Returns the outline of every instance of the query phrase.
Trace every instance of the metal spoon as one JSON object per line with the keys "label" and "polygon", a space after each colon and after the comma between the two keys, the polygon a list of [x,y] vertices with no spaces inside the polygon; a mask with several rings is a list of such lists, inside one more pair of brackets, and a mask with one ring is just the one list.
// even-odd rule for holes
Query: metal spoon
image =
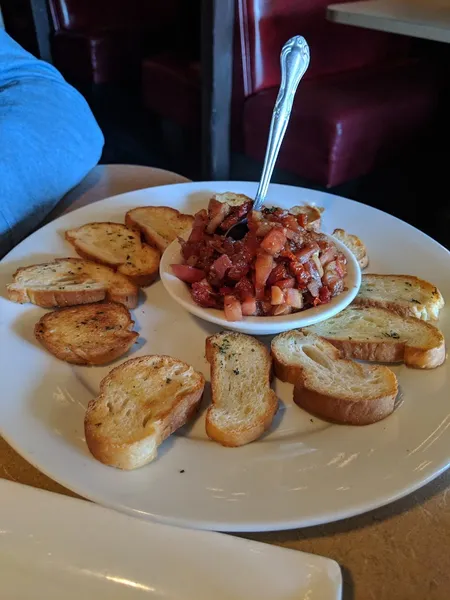
{"label": "metal spoon", "polygon": [[[260,210],[265,200],[268,188],[281,145],[286,131],[292,109],[295,93],[299,83],[309,65],[310,56],[309,47],[305,39],[301,36],[295,36],[284,45],[281,52],[281,83],[277,99],[274,107],[263,168],[260,181],[253,206],[253,210]],[[248,231],[247,219],[245,218],[233,226],[227,231],[225,235],[237,240],[243,238]]]}

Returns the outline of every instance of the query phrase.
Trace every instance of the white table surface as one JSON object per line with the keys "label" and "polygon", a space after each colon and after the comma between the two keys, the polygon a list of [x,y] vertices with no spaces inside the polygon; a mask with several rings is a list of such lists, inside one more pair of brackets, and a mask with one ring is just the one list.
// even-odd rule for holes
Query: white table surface
{"label": "white table surface", "polygon": [[399,34],[441,42],[450,43],[450,0],[369,0],[367,1],[341,3],[328,6],[328,19],[338,23]]}

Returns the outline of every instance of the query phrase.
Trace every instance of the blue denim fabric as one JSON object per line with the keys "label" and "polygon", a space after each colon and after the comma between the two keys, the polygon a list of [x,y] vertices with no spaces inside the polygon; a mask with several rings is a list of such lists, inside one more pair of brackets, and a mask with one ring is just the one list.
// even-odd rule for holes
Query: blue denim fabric
{"label": "blue denim fabric", "polygon": [[35,58],[12,40],[4,31],[0,30],[0,258],[41,222],[66,192],[81,181],[99,160],[104,142],[102,134],[85,100],[76,90],[66,83],[58,71],[48,64]]}

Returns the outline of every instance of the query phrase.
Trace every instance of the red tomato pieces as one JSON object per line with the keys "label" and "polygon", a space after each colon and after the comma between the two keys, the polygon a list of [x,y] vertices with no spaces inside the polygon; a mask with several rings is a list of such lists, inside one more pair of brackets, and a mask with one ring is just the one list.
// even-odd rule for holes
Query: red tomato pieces
{"label": "red tomato pieces", "polygon": [[[184,264],[172,265],[174,274],[189,285],[194,301],[205,308],[223,309],[227,320],[236,322],[246,316],[280,316],[329,302],[336,295],[342,292],[347,271],[345,258],[329,238],[320,233],[306,229],[307,217],[303,214],[295,215],[279,208],[265,208],[259,212],[252,212],[252,202],[245,200],[239,204],[224,205],[214,198],[210,202],[208,209],[199,211],[195,216],[192,232],[188,240],[179,240]],[[225,237],[226,230],[247,215],[249,231],[243,239],[238,241]]]}

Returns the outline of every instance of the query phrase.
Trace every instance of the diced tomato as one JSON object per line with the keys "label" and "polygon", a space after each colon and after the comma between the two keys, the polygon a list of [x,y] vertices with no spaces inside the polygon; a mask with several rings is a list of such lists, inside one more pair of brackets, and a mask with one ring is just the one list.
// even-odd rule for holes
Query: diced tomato
{"label": "diced tomato", "polygon": [[319,259],[322,265],[322,266],[326,266],[328,264],[332,261],[333,261],[336,255],[336,250],[334,246],[328,245],[328,247],[322,250],[320,254]]}
{"label": "diced tomato", "polygon": [[292,251],[286,249],[281,253],[281,257],[284,258],[288,259],[290,262],[295,261],[293,262],[297,261],[297,259],[295,255]]}
{"label": "diced tomato", "polygon": [[276,223],[268,222],[262,222],[258,227],[255,232],[255,234],[258,238],[265,237],[274,227],[278,227]]}
{"label": "diced tomato", "polygon": [[246,216],[251,209],[252,205],[252,201],[248,201],[238,206],[232,206],[229,214],[226,219],[222,222],[221,227],[221,231],[226,231]]}
{"label": "diced tomato", "polygon": [[308,218],[306,214],[305,213],[301,213],[297,215],[297,221],[299,225],[303,228],[306,228],[308,224]]}
{"label": "diced tomato", "polygon": [[261,211],[253,211],[253,210],[249,213],[248,218],[248,227],[250,232],[255,232],[263,221],[264,220],[263,215]]}
{"label": "diced tomato", "polygon": [[189,242],[197,242],[203,240],[204,236],[205,229],[208,221],[208,215],[206,210],[200,210],[195,216],[192,230],[189,238]]}
{"label": "diced tomato", "polygon": [[241,304],[237,298],[231,295],[227,295],[224,299],[224,308],[225,316],[228,321],[237,321],[242,320],[243,315],[242,310]]}
{"label": "diced tomato", "polygon": [[255,257],[259,248],[259,241],[257,237],[254,233],[250,232],[244,237],[243,243],[243,249],[244,255],[250,258]]}
{"label": "diced tomato", "polygon": [[259,303],[262,314],[267,315],[272,313],[272,308],[273,308],[270,302],[264,301],[262,301]]}
{"label": "diced tomato", "polygon": [[320,284],[321,282],[321,276],[315,263],[313,260],[309,260],[308,262],[304,264],[305,269],[309,272],[311,278]]}
{"label": "diced tomato", "polygon": [[295,289],[285,289],[285,296],[286,304],[296,309],[301,309],[303,306],[303,295],[299,290]]}
{"label": "diced tomato", "polygon": [[289,314],[292,312],[292,307],[286,304],[281,304],[274,307],[272,313],[275,316],[279,316]]}
{"label": "diced tomato", "polygon": [[310,274],[300,262],[296,261],[292,261],[289,266],[290,271],[295,278],[297,282],[300,287],[305,287],[306,283],[310,280]]}
{"label": "diced tomato", "polygon": [[231,208],[229,204],[219,201],[214,198],[212,198],[209,203],[208,208],[208,212],[209,222],[206,228],[207,233],[211,234],[215,232],[216,230],[222,223],[229,213]]}
{"label": "diced tomato", "polygon": [[321,285],[318,281],[317,281],[313,279],[306,285],[308,290],[314,298],[319,297],[319,293]]}
{"label": "diced tomato", "polygon": [[286,242],[286,236],[285,231],[281,228],[277,227],[274,228],[266,235],[261,243],[261,248],[265,250],[268,254],[275,255],[279,254],[283,249]]}
{"label": "diced tomato", "polygon": [[275,285],[282,289],[286,289],[293,288],[295,287],[296,283],[295,279],[292,277],[288,277],[285,279],[279,280],[275,282]]}
{"label": "diced tomato", "polygon": [[301,263],[305,263],[310,260],[312,256],[318,249],[318,248],[317,244],[313,243],[311,244],[307,244],[301,249],[295,252],[296,257]]}
{"label": "diced tomato", "polygon": [[330,291],[332,296],[336,295],[343,291],[344,286],[344,282],[343,278],[339,275],[336,261],[332,261],[324,267],[324,275],[322,279],[323,284],[327,286]]}
{"label": "diced tomato", "polygon": [[218,306],[217,300],[213,290],[207,281],[205,279],[199,282],[194,282],[191,287],[191,294],[195,302],[201,306],[208,308],[217,308]]}
{"label": "diced tomato", "polygon": [[223,254],[215,260],[211,267],[211,269],[215,274],[220,281],[224,278],[227,271],[233,264],[227,254]]}
{"label": "diced tomato", "polygon": [[302,230],[295,216],[290,214],[288,214],[281,219],[283,226],[290,230],[294,232],[298,232]]}
{"label": "diced tomato", "polygon": [[246,277],[243,277],[235,286],[234,290],[238,293],[240,298],[242,302],[249,298],[254,298],[254,287],[250,280]]}
{"label": "diced tomato", "polygon": [[191,284],[195,282],[198,282],[205,278],[205,273],[204,271],[188,265],[176,264],[172,264],[171,267],[173,272],[176,277],[185,282]]}
{"label": "diced tomato", "polygon": [[330,302],[331,298],[331,294],[330,291],[327,286],[322,286],[319,292],[319,298],[322,304]]}
{"label": "diced tomato", "polygon": [[285,279],[289,277],[289,274],[286,267],[285,263],[280,263],[275,266],[271,272],[268,278],[267,283],[269,285],[275,285],[276,281]]}
{"label": "diced tomato", "polygon": [[339,255],[336,258],[336,270],[338,275],[343,278],[345,276],[346,272],[346,261],[345,257],[341,254],[337,254]]}
{"label": "diced tomato", "polygon": [[257,312],[257,303],[255,298],[248,297],[248,298],[243,301],[241,305],[242,313],[245,316],[252,316],[256,314]]}
{"label": "diced tomato", "polygon": [[264,288],[266,284],[268,278],[273,268],[274,262],[272,255],[262,252],[257,256],[255,263],[255,283],[256,299],[264,299]]}
{"label": "diced tomato", "polygon": [[276,286],[272,286],[271,289],[271,304],[274,305],[278,305],[283,304],[285,300],[283,292],[280,288]]}
{"label": "diced tomato", "polygon": [[250,265],[246,261],[238,261],[232,265],[228,272],[228,277],[234,281],[240,281],[244,277],[245,277],[250,270]]}
{"label": "diced tomato", "polygon": [[223,296],[230,295],[234,294],[234,289],[228,286],[224,286],[219,288],[219,294]]}
{"label": "diced tomato", "polygon": [[[221,203],[214,197],[210,202],[208,211],[202,210],[195,215],[192,232],[188,241],[180,240],[181,252],[185,264],[172,266],[174,274],[190,285],[191,294],[195,302],[205,307],[224,308],[228,320],[240,320],[243,315],[279,315],[328,302],[335,295],[342,291],[347,270],[345,257],[326,235],[304,229],[308,224],[307,214],[296,215],[285,210],[277,208],[264,209],[260,212],[253,212],[251,200],[238,207]],[[224,231],[246,215],[249,223],[249,233],[241,240],[234,240],[223,235]]]}

